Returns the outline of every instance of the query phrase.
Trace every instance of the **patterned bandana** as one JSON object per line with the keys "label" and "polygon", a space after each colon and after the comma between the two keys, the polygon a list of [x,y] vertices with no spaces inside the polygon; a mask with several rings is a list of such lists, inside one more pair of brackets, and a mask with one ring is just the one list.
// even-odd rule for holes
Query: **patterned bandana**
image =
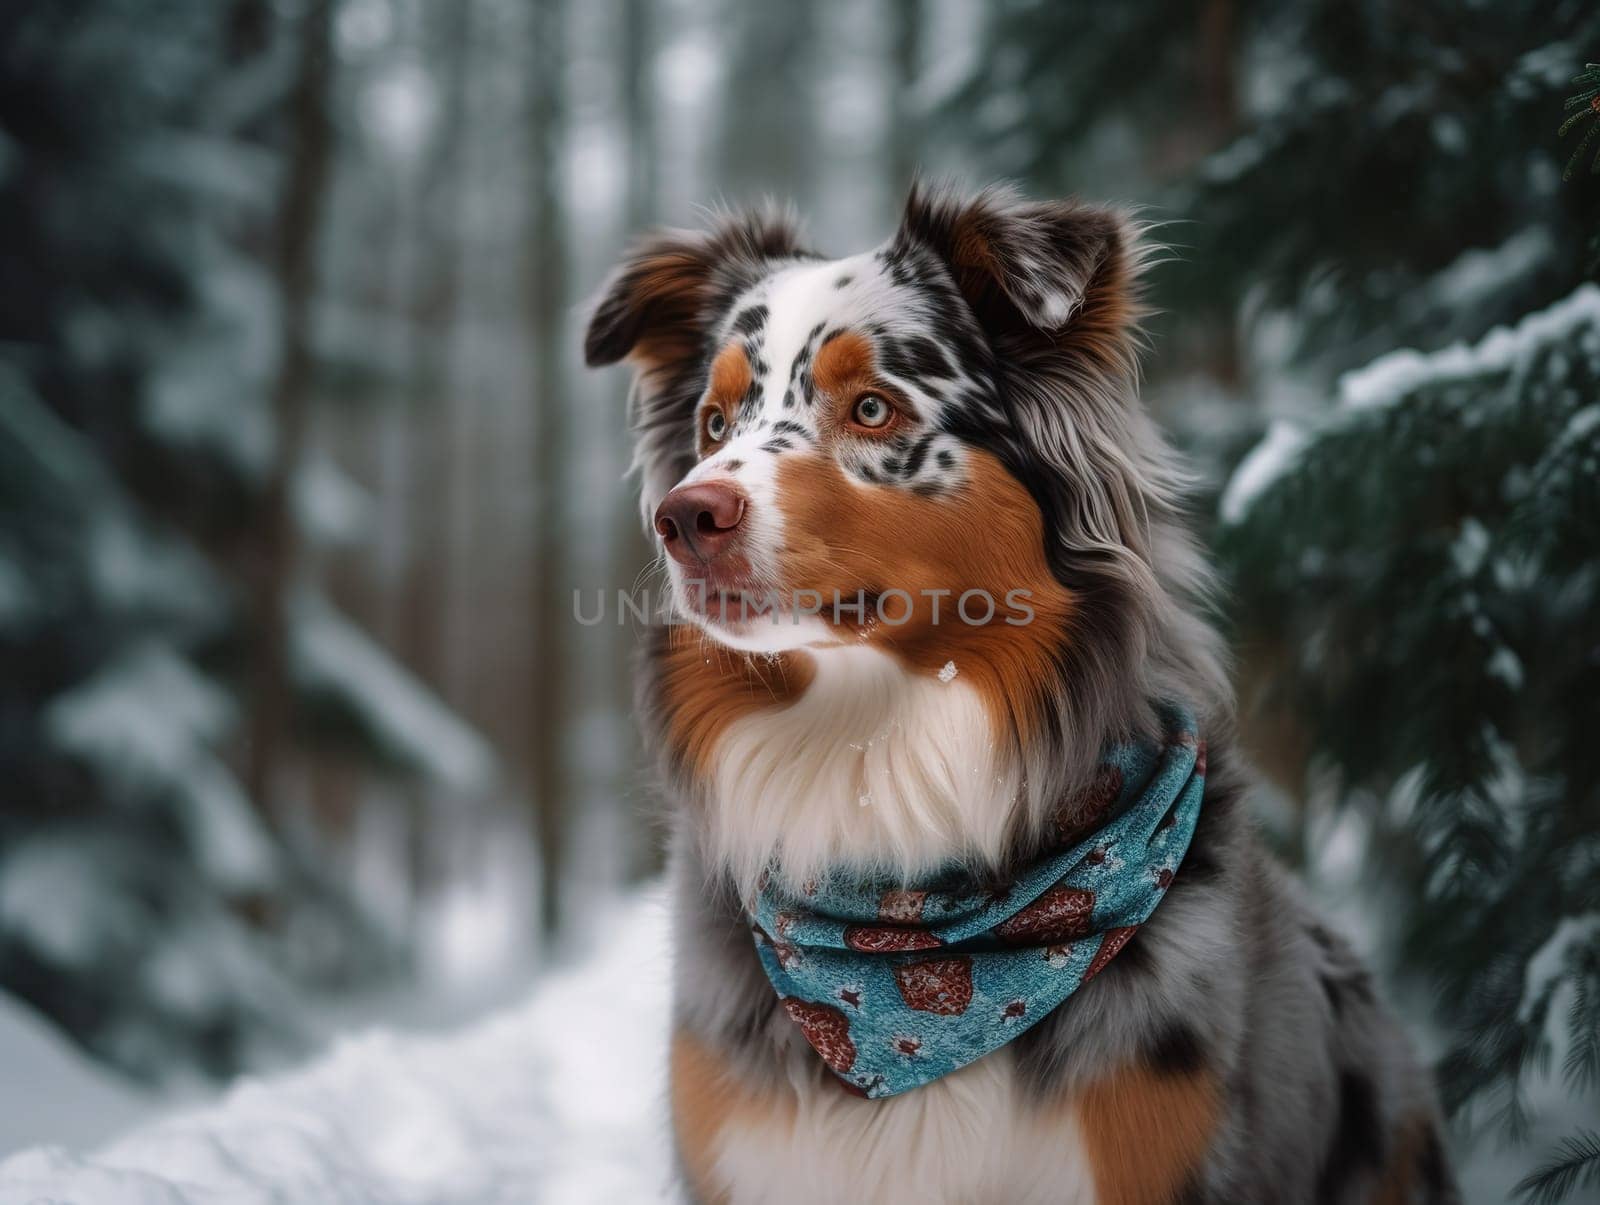
{"label": "patterned bandana", "polygon": [[1193,719],[1185,710],[1165,711],[1166,742],[1119,745],[1106,750],[1088,795],[1061,809],[1057,844],[1001,888],[981,888],[957,873],[941,874],[921,886],[826,879],[795,897],[766,882],[750,914],[759,957],[788,1014],[847,1089],[872,1098],[891,1096],[931,1082],[994,1051],[1035,1024],[1106,966],[1157,907],[1191,841],[1202,800],[1207,759]]}

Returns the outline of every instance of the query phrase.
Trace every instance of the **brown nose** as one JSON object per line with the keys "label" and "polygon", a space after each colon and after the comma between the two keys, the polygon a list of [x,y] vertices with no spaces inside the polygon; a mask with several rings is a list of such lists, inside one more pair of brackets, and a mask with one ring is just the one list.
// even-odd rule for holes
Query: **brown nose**
{"label": "brown nose", "polygon": [[663,500],[655,512],[654,526],[669,554],[682,564],[696,560],[708,562],[731,543],[744,515],[746,503],[745,496],[732,486],[717,481],[676,487]]}

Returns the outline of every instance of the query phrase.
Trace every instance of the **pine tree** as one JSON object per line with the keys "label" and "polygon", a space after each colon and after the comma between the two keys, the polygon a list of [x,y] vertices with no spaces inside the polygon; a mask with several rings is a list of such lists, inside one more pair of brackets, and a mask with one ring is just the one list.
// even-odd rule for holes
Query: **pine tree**
{"label": "pine tree", "polygon": [[[981,161],[1044,192],[1123,179],[1126,195],[1150,203],[1176,253],[1151,282],[1154,302],[1168,310],[1155,371],[1171,380],[1180,435],[1208,437],[1182,420],[1188,378],[1222,376],[1198,331],[1241,320],[1251,354],[1231,390],[1266,421],[1280,392],[1327,400],[1278,415],[1223,492],[1214,544],[1230,575],[1247,711],[1276,725],[1268,753],[1299,744],[1285,776],[1313,811],[1326,807],[1365,834],[1365,860],[1398,901],[1397,961],[1433,989],[1446,1049],[1438,1070],[1447,1106],[1460,1119],[1518,1141],[1532,1125],[1526,1089],[1559,1049],[1573,1116],[1594,1116],[1600,1061],[1600,798],[1593,734],[1600,725],[1600,406],[1600,289],[1584,282],[1600,268],[1600,186],[1585,172],[1563,185],[1558,116],[1586,50],[1600,45],[1600,12],[1560,0],[1515,5],[1240,3],[1204,32],[1209,6],[996,5],[972,77],[947,108],[946,127],[968,137]],[[1520,1191],[1553,1201],[1592,1176],[1593,1138],[1579,1133]],[[1234,114],[1212,101],[1231,72],[1237,83]]]}
{"label": "pine tree", "polygon": [[1450,1043],[1438,1071],[1447,1109],[1469,1117],[1484,1110],[1514,1140],[1527,1134],[1524,1081],[1548,1063],[1553,1042],[1568,1047],[1562,1075],[1579,1101],[1600,1077],[1600,764],[1593,735],[1600,718],[1600,573],[1594,539],[1600,520],[1600,289],[1587,284],[1559,303],[1471,344],[1429,354],[1398,351],[1343,379],[1335,408],[1306,436],[1271,439],[1246,459],[1229,489],[1218,549],[1233,571],[1239,628],[1250,642],[1285,651],[1270,704],[1297,715],[1320,760],[1337,774],[1341,806],[1359,811],[1371,860],[1383,864],[1406,893],[1398,937],[1405,967],[1429,975]]}
{"label": "pine tree", "polygon": [[[296,1045],[303,1018],[295,1003],[307,983],[392,969],[402,952],[313,847],[285,840],[279,819],[248,793],[238,770],[256,631],[249,611],[275,436],[269,400],[277,294],[257,234],[282,219],[270,202],[294,64],[285,14],[270,4],[200,0],[25,0],[0,10],[0,665],[0,775],[0,987],[29,1001],[99,1056],[141,1077],[232,1072],[260,1051]],[[363,763],[442,777],[487,775],[489,756],[479,741],[305,584],[285,593],[288,744],[330,743]],[[300,473],[284,478],[292,522],[315,513]]]}

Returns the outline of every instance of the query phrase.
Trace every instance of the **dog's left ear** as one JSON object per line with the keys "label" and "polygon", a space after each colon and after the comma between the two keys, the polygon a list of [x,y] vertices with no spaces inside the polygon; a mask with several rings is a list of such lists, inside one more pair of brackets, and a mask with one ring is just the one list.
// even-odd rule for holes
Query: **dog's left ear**
{"label": "dog's left ear", "polygon": [[897,248],[925,247],[941,259],[1001,357],[1043,352],[1075,352],[1101,360],[1103,369],[1131,367],[1132,341],[1141,314],[1135,285],[1139,265],[1130,222],[1118,211],[1073,201],[1032,202],[1005,188],[992,188],[966,200],[944,189],[913,186],[895,242]]}

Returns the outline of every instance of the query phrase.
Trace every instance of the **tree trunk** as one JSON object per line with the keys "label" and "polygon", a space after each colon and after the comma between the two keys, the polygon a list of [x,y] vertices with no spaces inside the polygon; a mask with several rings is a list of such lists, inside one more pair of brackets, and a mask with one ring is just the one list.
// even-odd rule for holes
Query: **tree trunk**
{"label": "tree trunk", "polygon": [[[659,134],[656,118],[659,102],[652,71],[657,33],[650,0],[623,0],[622,47],[623,117],[629,150],[624,211],[627,237],[636,237],[641,230],[661,224],[660,205]],[[609,704],[623,720],[618,729],[628,735],[615,786],[615,798],[634,799],[645,772],[643,748],[632,706],[635,645],[643,633],[608,626],[612,671]],[[633,589],[656,550],[644,534],[631,478],[619,491],[614,521],[609,585],[626,590]],[[651,839],[649,827],[635,823],[636,817],[621,817],[629,835],[642,834],[632,845],[625,869],[635,879],[660,868],[659,845]],[[630,443],[620,423],[616,463],[624,469],[629,461]],[[608,623],[617,607],[613,597],[606,599]]]}
{"label": "tree trunk", "polygon": [[262,501],[250,749],[246,774],[248,789],[258,805],[270,812],[280,804],[278,778],[289,742],[292,713],[289,655],[289,612],[299,566],[299,536],[294,507],[294,488],[305,442],[313,365],[310,308],[315,295],[318,240],[331,157],[332,128],[328,110],[332,76],[331,25],[334,0],[312,0],[300,18],[298,34],[298,73],[290,99],[288,161],[280,200],[275,268],[279,291],[279,367],[271,395],[278,442]]}
{"label": "tree trunk", "polygon": [[921,0],[890,0],[891,66],[894,90],[891,99],[891,125],[888,133],[890,172],[890,196],[895,200],[906,191],[920,164],[922,149],[922,119],[914,100],[913,92],[920,75],[923,8]]}
{"label": "tree trunk", "polygon": [[725,118],[721,133],[720,172],[733,201],[752,201],[767,193],[809,209],[817,187],[817,25],[819,6],[800,3],[731,5],[726,15],[733,28],[730,68],[723,91]]}
{"label": "tree trunk", "polygon": [[540,895],[542,929],[549,938],[559,932],[570,785],[566,759],[569,725],[567,648],[573,637],[567,605],[572,587],[566,571],[567,464],[569,439],[564,384],[567,284],[566,228],[562,196],[566,111],[564,81],[566,30],[565,0],[532,0],[529,78],[529,233],[526,272],[527,303],[532,331],[532,401],[536,417],[533,432],[532,463],[537,496],[533,532],[535,586],[533,614],[534,674],[529,733],[533,795],[542,864]]}
{"label": "tree trunk", "polygon": [[401,646],[413,669],[432,685],[443,681],[444,614],[451,594],[447,492],[453,442],[453,356],[460,289],[461,213],[464,138],[473,0],[454,0],[450,4],[422,8],[422,40],[431,62],[437,62],[441,101],[418,177],[417,252],[413,260],[407,309],[413,335],[406,383],[408,423],[417,434],[412,441],[411,491],[407,501],[410,532],[410,570],[404,594],[400,632]]}
{"label": "tree trunk", "polygon": [[[456,0],[449,4],[421,8],[421,45],[436,68],[441,100],[419,172],[415,251],[404,312],[412,333],[404,402],[410,461],[406,475],[409,486],[403,507],[407,525],[407,565],[400,601],[399,653],[418,676],[445,696],[447,614],[455,590],[449,544],[453,502],[459,502],[451,476],[455,439],[454,354],[460,289],[461,200],[473,0]],[[438,849],[432,830],[433,811],[447,804],[437,787],[417,783],[406,790],[409,807],[409,886],[415,917],[432,889]],[[462,700],[445,697],[450,706],[461,709]]]}

